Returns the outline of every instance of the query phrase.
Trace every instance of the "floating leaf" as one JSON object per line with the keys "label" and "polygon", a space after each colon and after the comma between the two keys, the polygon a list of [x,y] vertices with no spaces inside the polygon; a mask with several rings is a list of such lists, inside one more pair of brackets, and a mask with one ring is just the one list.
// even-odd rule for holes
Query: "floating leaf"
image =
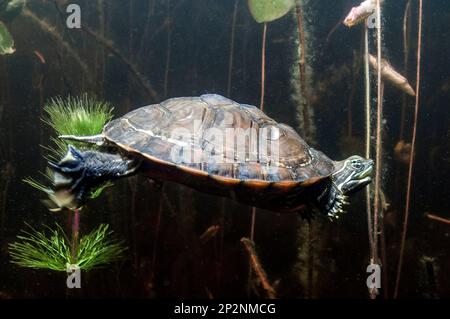
{"label": "floating leaf", "polygon": [[251,13],[255,20],[259,23],[272,21],[282,17],[295,5],[295,0],[248,0],[248,5]]}
{"label": "floating leaf", "polygon": [[5,25],[0,21],[0,55],[11,54],[15,52],[14,43],[14,42],[11,35]]}

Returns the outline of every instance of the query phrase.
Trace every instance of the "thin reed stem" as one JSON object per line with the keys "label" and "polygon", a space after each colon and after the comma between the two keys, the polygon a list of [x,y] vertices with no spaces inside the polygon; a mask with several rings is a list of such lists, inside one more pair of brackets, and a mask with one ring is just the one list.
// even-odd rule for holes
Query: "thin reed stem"
{"label": "thin reed stem", "polygon": [[304,132],[303,133],[306,138],[311,138],[310,109],[309,94],[307,85],[306,74],[306,44],[303,23],[300,1],[296,1],[296,11],[297,24],[298,32],[299,50],[299,64],[298,62],[300,81],[300,87],[301,93],[303,97],[302,106],[302,116]]}
{"label": "thin reed stem", "polygon": [[382,66],[381,62],[382,58],[382,42],[381,36],[382,32],[381,27],[381,0],[377,0],[377,6],[376,10],[377,20],[377,70],[377,110],[376,133],[376,162],[374,206],[373,226],[374,230],[374,243],[373,262],[378,262],[378,219],[380,212],[380,197],[382,157],[382,121],[383,113],[382,106],[383,108],[382,99]]}
{"label": "thin reed stem", "polygon": [[[369,40],[368,29],[366,26],[365,31],[365,84],[365,95],[366,99],[365,103],[366,111],[365,109],[366,135],[366,140],[365,144],[366,146],[365,155],[366,159],[371,157],[371,101],[370,78],[369,51]],[[372,221],[371,191],[370,187],[366,187],[366,204],[368,227],[368,233],[372,259],[374,254],[374,243]]]}
{"label": "thin reed stem", "polygon": [[166,6],[167,4],[167,17],[168,21],[167,32],[167,52],[165,68],[164,83],[164,98],[166,98],[168,93],[168,86],[169,76],[171,57],[171,42],[172,26],[171,15],[170,4],[170,0],[165,0],[167,1]]}
{"label": "thin reed stem", "polygon": [[416,145],[417,125],[420,103],[420,91],[421,59],[422,37],[422,27],[423,5],[423,1],[419,0],[418,34],[417,57],[416,86],[416,91],[415,108],[413,129],[411,147],[411,154],[409,164],[406,199],[405,203],[404,220],[401,243],[400,254],[395,285],[394,296],[395,300],[398,296],[399,286],[400,282],[405,246],[408,224],[410,205],[410,199],[412,184],[412,176],[414,164],[415,150]]}
{"label": "thin reed stem", "polygon": [[76,209],[73,211],[72,230],[72,238],[71,251],[72,263],[75,264],[77,263],[77,256],[78,248],[79,236],[80,218],[79,211],[80,210]]}
{"label": "thin reed stem", "polygon": [[[261,60],[261,82],[260,105],[260,110],[263,111],[264,107],[265,84],[265,71],[266,49],[267,26],[267,22],[264,22],[263,29],[262,49]],[[254,237],[256,218],[256,208],[252,207],[251,221],[250,234],[250,239],[253,243]],[[250,283],[252,275],[252,266],[250,262],[249,269],[249,274],[248,278]]]}
{"label": "thin reed stem", "polygon": [[[409,34],[410,26],[411,4],[411,0],[406,4],[405,11],[403,21],[403,40],[404,62],[404,76],[407,77],[408,75],[408,67],[409,45]],[[399,140],[403,140],[404,138],[405,123],[406,115],[407,101],[407,97],[406,93],[403,93],[402,100],[402,109],[401,114],[400,129]]]}
{"label": "thin reed stem", "polygon": [[232,19],[231,34],[230,45],[229,66],[228,70],[227,91],[227,97],[231,97],[231,91],[232,73],[234,58],[235,33],[236,25],[237,12],[238,2],[240,0],[235,0],[234,5],[234,7]]}
{"label": "thin reed stem", "polygon": [[[378,62],[377,71],[377,110],[376,133],[376,158],[375,179],[374,202],[373,227],[373,239],[371,263],[379,264],[378,249],[378,242],[379,230],[378,219],[380,215],[380,201],[381,179],[382,157],[382,119],[383,115],[382,78],[382,67],[381,63],[382,57],[382,46],[381,14],[381,0],[377,0],[376,5],[377,48],[377,58]],[[370,298],[375,299],[378,293],[378,289],[373,289],[370,293]]]}
{"label": "thin reed stem", "polygon": [[[154,281],[156,269],[157,256],[159,244],[160,231],[163,206],[164,198],[163,196],[160,196],[157,215],[157,219],[156,221],[154,238],[152,250],[152,260],[151,275],[150,277],[152,281]],[[165,195],[163,187],[162,189],[161,187],[160,191],[162,195]]]}
{"label": "thin reed stem", "polygon": [[429,213],[428,214],[427,212],[426,217],[432,220],[441,222],[447,224],[449,224],[450,226],[450,220],[448,219],[443,218]]}
{"label": "thin reed stem", "polygon": [[260,109],[264,111],[264,107],[265,87],[265,77],[266,69],[265,71],[266,53],[266,46],[267,26],[267,22],[265,22],[263,26],[263,31],[262,48],[261,69],[261,84],[260,105]]}
{"label": "thin reed stem", "polygon": [[264,270],[260,262],[255,250],[253,241],[246,238],[241,238],[241,242],[244,246],[248,252],[250,260],[250,264],[253,270],[254,270],[260,281],[260,282],[267,294],[267,298],[272,299],[276,299],[276,292],[270,283]]}

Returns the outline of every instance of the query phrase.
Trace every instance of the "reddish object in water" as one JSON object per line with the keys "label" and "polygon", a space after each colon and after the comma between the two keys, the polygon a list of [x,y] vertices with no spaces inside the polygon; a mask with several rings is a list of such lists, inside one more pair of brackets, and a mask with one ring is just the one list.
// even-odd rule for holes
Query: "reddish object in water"
{"label": "reddish object in water", "polygon": [[34,53],[42,64],[46,64],[46,61],[44,56],[39,51],[35,50]]}

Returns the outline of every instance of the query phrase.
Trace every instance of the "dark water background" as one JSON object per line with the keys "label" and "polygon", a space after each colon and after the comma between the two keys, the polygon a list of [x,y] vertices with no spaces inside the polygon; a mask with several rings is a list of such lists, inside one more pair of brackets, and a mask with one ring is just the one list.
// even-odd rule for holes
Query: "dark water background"
{"label": "dark water background", "polygon": [[[22,298],[66,296],[65,274],[39,270],[22,269],[10,264],[7,247],[27,222],[39,228],[43,224],[70,225],[66,214],[49,213],[40,203],[41,194],[20,181],[27,176],[36,176],[45,166],[40,145],[48,143],[51,132],[40,120],[43,103],[53,96],[77,95],[87,92],[113,103],[117,117],[133,109],[171,97],[215,93],[227,95],[231,24],[235,0],[199,0],[71,1],[81,6],[83,26],[109,40],[113,52],[82,30],[70,30],[65,27],[65,1],[35,1],[28,2],[28,8],[41,22],[22,14],[7,24],[16,42],[16,54],[0,57],[0,242],[0,295]],[[83,289],[75,295],[84,297],[264,297],[264,292],[257,283],[254,288],[248,286],[248,257],[239,240],[250,233],[251,208],[168,183],[161,192],[142,176],[119,182],[81,213],[81,229],[84,234],[102,223],[109,223],[119,238],[124,238],[130,248],[125,262],[83,274]],[[424,215],[427,211],[450,219],[449,99],[450,11],[446,0],[425,1],[424,14],[422,91],[410,218],[399,297],[442,298],[450,296],[450,283],[447,274],[450,263],[450,226],[427,219]],[[294,216],[258,210],[255,228],[256,249],[269,278],[280,297],[302,297],[367,298],[366,269],[370,258],[364,195],[362,191],[353,197],[347,214],[336,223],[320,218],[309,225]],[[352,66],[361,55],[362,27],[347,29],[341,25],[329,36],[330,31],[358,1],[307,1],[304,14],[308,43],[307,51],[317,137],[309,142],[337,161],[355,153],[364,154],[364,95],[363,66],[352,76]],[[382,296],[392,297],[400,246],[407,168],[393,159],[394,146],[399,141],[402,95],[398,90],[385,86],[383,189],[389,204],[384,221],[387,283]],[[268,25],[265,111],[276,120],[298,128],[297,107],[292,98],[291,72],[296,66],[296,20],[292,13]],[[230,97],[238,102],[259,105],[262,26],[253,21],[245,0],[238,0],[234,57]],[[402,31],[404,9],[407,1],[386,1],[383,12],[383,54],[397,69],[404,70]],[[415,84],[417,17],[417,1],[412,1],[411,40],[408,77]],[[405,141],[411,140],[414,100],[409,98],[405,121]],[[137,81],[117,52],[134,66],[156,93],[152,94]],[[208,243],[202,244],[198,238],[210,225],[223,225],[222,230]],[[46,59],[46,65],[40,62],[33,51],[39,51]],[[351,140],[347,139],[349,115],[352,121]],[[354,82],[354,98],[350,111],[348,105]],[[43,22],[55,28],[50,32],[41,26]]]}

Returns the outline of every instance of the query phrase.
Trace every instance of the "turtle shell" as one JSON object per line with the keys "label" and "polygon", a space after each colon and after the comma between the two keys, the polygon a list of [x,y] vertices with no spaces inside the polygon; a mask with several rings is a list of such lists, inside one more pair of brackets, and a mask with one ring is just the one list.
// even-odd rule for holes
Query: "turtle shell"
{"label": "turtle shell", "polygon": [[[274,203],[261,206],[280,206],[280,199],[285,202],[281,206],[293,206],[288,203],[289,194],[297,196],[302,190],[329,177],[335,171],[334,162],[322,153],[310,147],[291,127],[276,122],[254,106],[237,103],[220,95],[209,94],[198,97],[187,97],[173,98],[160,103],[142,107],[108,123],[105,127],[103,133],[106,139],[131,154],[145,158],[150,178],[175,181],[214,194],[228,196],[253,205],[258,201]],[[274,152],[269,146],[277,145]],[[284,193],[283,200],[276,197]]]}

